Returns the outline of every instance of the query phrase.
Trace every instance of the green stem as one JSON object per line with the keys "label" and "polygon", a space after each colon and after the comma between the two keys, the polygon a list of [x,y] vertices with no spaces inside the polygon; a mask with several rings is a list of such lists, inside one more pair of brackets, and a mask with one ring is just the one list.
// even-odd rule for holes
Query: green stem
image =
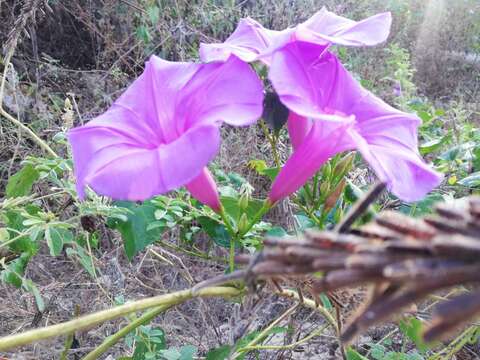
{"label": "green stem", "polygon": [[234,272],[235,268],[235,247],[236,237],[232,236],[230,239],[229,259],[229,267],[230,273]]}
{"label": "green stem", "polygon": [[139,300],[109,309],[87,315],[62,323],[38,329],[31,330],[21,333],[0,338],[0,351],[4,351],[11,348],[28,344],[53,337],[66,335],[76,331],[79,331],[129,314],[138,311],[160,306],[173,306],[179,304],[196,297],[233,297],[242,294],[242,290],[231,287],[215,287],[204,288],[193,293],[192,289],[188,289],[172,293]]}
{"label": "green stem", "polygon": [[313,338],[322,334],[331,324],[327,324],[315,331],[314,331],[305,337],[300,340],[296,341],[296,342],[285,345],[264,345],[246,346],[239,351],[267,350],[289,350],[294,349],[299,346],[307,342]]}
{"label": "green stem", "polygon": [[429,360],[444,359],[450,359],[458,352],[468,343],[472,340],[472,338],[476,333],[480,327],[476,326],[472,326],[468,328],[450,343],[447,347],[436,353],[432,355],[428,358]]}
{"label": "green stem", "polygon": [[224,206],[222,206],[219,213],[224,224],[227,229],[227,230],[231,236],[232,237],[234,237],[237,232],[233,227],[230,222],[227,216],[223,207]]}
{"label": "green stem", "polygon": [[162,245],[162,246],[178,252],[180,252],[193,257],[197,257],[206,260],[215,261],[225,263],[226,261],[224,258],[220,257],[210,256],[201,252],[188,250],[170,243],[165,242],[161,240],[157,240],[155,243]]}
{"label": "green stem", "polygon": [[275,165],[278,167],[282,166],[281,165],[280,160],[276,146],[276,142],[274,137],[271,136],[267,127],[264,121],[259,121],[265,136],[269,142],[271,147]]}
{"label": "green stem", "polygon": [[314,202],[313,198],[312,193],[308,184],[307,182],[303,187],[304,188],[307,199],[306,199],[308,203],[314,206]]}
{"label": "green stem", "polygon": [[170,308],[171,306],[163,305],[152,309],[143,314],[143,315],[104,340],[101,345],[86,355],[82,360],[93,360],[97,359],[109,349],[117,343],[131,332],[140,326],[150,322],[153,319],[163,312]]}
{"label": "green stem", "polygon": [[323,221],[316,216],[313,211],[302,204],[301,203],[298,199],[294,199],[293,202],[303,211],[309,216],[309,218],[315,222],[319,229],[322,229],[323,227]]}
{"label": "green stem", "polygon": [[[313,180],[313,186],[312,184],[313,189],[312,200],[312,204],[315,205],[316,201],[317,194],[318,188],[319,172],[317,172],[314,177]],[[316,207],[315,209],[317,209]]]}
{"label": "green stem", "polygon": [[237,233],[231,224],[224,210],[223,206],[222,206],[219,213],[221,217],[226,228],[230,235],[230,240],[229,261],[229,269],[232,273],[235,269],[235,244],[237,236]]}

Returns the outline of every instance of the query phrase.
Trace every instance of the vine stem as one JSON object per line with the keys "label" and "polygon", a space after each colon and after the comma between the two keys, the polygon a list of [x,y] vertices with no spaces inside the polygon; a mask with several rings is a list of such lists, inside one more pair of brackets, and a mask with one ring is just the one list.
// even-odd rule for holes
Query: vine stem
{"label": "vine stem", "polygon": [[[183,253],[190,256],[199,258],[201,259],[215,261],[225,263],[226,259],[222,257],[220,257],[210,256],[204,253],[202,253],[198,251],[194,251],[188,250],[178,246],[166,242],[161,240],[157,240],[156,243],[161,245],[172,250]],[[151,250],[154,254],[156,253]]]}
{"label": "vine stem", "polygon": [[229,259],[228,261],[229,265],[229,269],[232,273],[235,269],[235,244],[237,236],[237,232],[235,231],[228,218],[223,207],[223,205],[220,209],[219,214],[220,215],[225,226],[230,235],[230,240]]}
{"label": "vine stem", "polygon": [[237,233],[231,224],[227,216],[223,207],[223,205],[220,209],[219,214],[221,217],[222,221],[223,221],[225,226],[232,237]]}
{"label": "vine stem", "polygon": [[241,349],[241,351],[264,350],[291,350],[307,342],[313,338],[321,335],[331,324],[327,324],[316,330],[311,333],[300,340],[286,345],[257,345],[249,347],[245,347]]}
{"label": "vine stem", "polygon": [[330,312],[325,308],[317,304],[314,300],[304,297],[300,297],[297,291],[292,290],[288,289],[284,289],[275,293],[279,295],[288,298],[294,299],[298,301],[305,306],[320,312],[331,325],[334,326],[336,332],[338,333],[338,324],[336,320]]}
{"label": "vine stem", "polygon": [[280,167],[281,165],[280,158],[277,151],[276,142],[274,137],[270,135],[269,131],[264,121],[260,121],[260,124],[265,136],[269,142],[272,150],[272,154],[274,159],[275,166]]}
{"label": "vine stem", "polygon": [[264,329],[251,341],[244,347],[237,350],[235,354],[230,359],[234,360],[238,358],[244,354],[241,354],[249,350],[248,348],[255,346],[265,338],[273,328],[279,324],[283,320],[294,312],[298,308],[300,304],[297,303],[288,309],[280,316],[276,319],[268,326]]}
{"label": "vine stem", "polygon": [[235,268],[235,247],[236,237],[234,236],[232,236],[230,240],[229,259],[229,267],[230,273],[234,272]]}
{"label": "vine stem", "polygon": [[160,314],[165,311],[169,309],[172,305],[163,305],[152,309],[143,314],[143,315],[104,340],[101,345],[96,348],[85,356],[82,360],[96,360],[110,348],[117,343],[131,332],[140,326],[148,323]]}
{"label": "vine stem", "polygon": [[172,293],[139,300],[109,309],[87,315],[62,323],[28,331],[21,333],[0,338],[0,351],[4,351],[11,348],[28,344],[42,340],[58,336],[65,335],[111,320],[121,317],[134,312],[161,306],[174,306],[196,297],[232,297],[241,295],[244,291],[231,287],[222,286],[224,287],[214,287],[204,288],[194,293],[189,289],[184,290]]}
{"label": "vine stem", "polygon": [[[288,348],[293,348],[303,343],[320,334],[327,327],[331,325],[338,331],[338,324],[336,320],[328,310],[321,306],[315,303],[315,301],[305,297],[300,297],[297,291],[288,289],[284,289],[275,293],[281,296],[296,300],[298,303],[288,309],[279,317],[263,330],[249,343],[235,352],[231,358],[232,360],[240,357],[246,352],[254,350],[270,350]],[[284,319],[295,311],[301,305],[310,308],[319,312],[324,316],[328,323],[323,327],[317,331],[315,331],[305,338],[295,343],[285,346],[280,347],[258,346],[256,345],[260,342],[267,336],[270,330],[277,325]]]}

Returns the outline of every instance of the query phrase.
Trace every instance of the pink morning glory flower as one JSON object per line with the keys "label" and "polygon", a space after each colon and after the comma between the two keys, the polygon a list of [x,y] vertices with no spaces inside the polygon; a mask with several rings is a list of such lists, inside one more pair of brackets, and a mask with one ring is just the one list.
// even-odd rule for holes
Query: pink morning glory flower
{"label": "pink morning glory flower", "polygon": [[86,184],[98,193],[116,199],[138,201],[184,186],[200,201],[217,211],[221,208],[215,182],[205,166],[217,155],[220,144],[220,126],[223,122],[236,126],[250,125],[262,115],[263,90],[261,82],[251,67],[233,55],[221,63],[200,64],[181,62],[171,62],[152,56],[146,64],[145,70],[107,111],[86,124],[70,131],[69,138],[73,151],[74,167],[79,197],[84,198]]}
{"label": "pink morning glory flower", "polygon": [[416,116],[402,112],[392,107],[362,87],[342,65],[333,53],[328,52],[327,47],[303,42],[292,42],[273,54],[269,74],[270,79],[283,104],[291,110],[288,122],[288,127],[295,151],[280,172],[272,186],[269,198],[273,203],[294,192],[300,187],[333,155],[346,150],[358,150],[380,178],[396,196],[406,201],[417,201],[441,182],[441,176],[430,168],[418,154],[417,131],[420,121]]}
{"label": "pink morning glory flower", "polygon": [[226,60],[232,53],[244,61],[249,62],[260,60],[269,65],[272,53],[286,44],[295,41],[302,41],[320,45],[335,44],[350,46],[370,46],[378,44],[386,40],[389,34],[391,23],[391,16],[389,12],[378,14],[358,22],[339,16],[322,8],[309,19],[293,28],[288,28],[282,31],[276,31],[267,29],[251,18],[242,19],[236,29],[224,43],[216,44],[208,44],[202,43],[200,47],[200,58],[205,62]]}

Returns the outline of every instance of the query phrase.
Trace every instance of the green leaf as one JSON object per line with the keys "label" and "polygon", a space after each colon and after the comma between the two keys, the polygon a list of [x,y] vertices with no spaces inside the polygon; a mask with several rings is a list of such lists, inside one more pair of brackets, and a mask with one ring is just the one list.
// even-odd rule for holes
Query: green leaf
{"label": "green leaf", "polygon": [[347,347],[346,356],[347,360],[369,360],[368,358],[360,354],[356,351],[350,347],[348,349]]}
{"label": "green leaf", "polygon": [[248,166],[252,169],[256,171],[258,174],[263,175],[263,171],[268,168],[268,167],[265,161],[263,160],[253,159],[248,162]]}
{"label": "green leaf", "polygon": [[327,310],[331,310],[333,309],[333,305],[332,305],[330,300],[326,294],[321,292],[319,296],[321,300],[323,305]]}
{"label": "green leaf", "polygon": [[345,188],[344,195],[346,201],[352,204],[354,203],[364,195],[364,192],[357,186],[352,182],[349,180],[347,180],[347,184]]}
{"label": "green leaf", "polygon": [[[160,328],[153,328],[147,325],[148,326],[142,326],[139,328],[140,334],[133,336],[137,342],[133,356],[133,360],[157,359],[156,353],[166,348],[165,332]],[[134,332],[130,334],[136,334]]]}
{"label": "green leaf", "polygon": [[[19,253],[26,252],[32,255],[36,254],[39,248],[39,244],[34,241],[30,236],[26,235],[20,237],[8,246],[13,251]],[[25,231],[25,226],[23,225],[24,217],[15,211],[7,211],[5,214],[6,224],[9,228],[14,229],[20,232]],[[17,237],[18,233],[14,231],[9,231],[10,239]]]}
{"label": "green leaf", "polygon": [[67,256],[72,257],[77,257],[79,262],[88,273],[94,278],[95,276],[95,271],[93,267],[92,261],[90,257],[86,251],[80,246],[77,246],[74,250],[74,248],[67,247],[66,252]]}
{"label": "green leaf", "polygon": [[191,345],[185,345],[187,346],[183,346],[179,349],[175,348],[171,348],[166,350],[161,350],[159,353],[162,359],[169,360],[193,360],[194,357],[197,351],[196,347]]}
{"label": "green leaf", "polygon": [[458,183],[464,186],[471,188],[479,187],[480,185],[480,171],[478,171],[458,181]]}
{"label": "green leaf", "polygon": [[423,200],[416,202],[408,204],[402,204],[399,209],[403,213],[412,216],[417,217],[426,215],[432,213],[434,208],[434,204],[445,201],[444,197],[438,193],[431,193],[426,196]]}
{"label": "green leaf", "polygon": [[376,360],[386,360],[384,359],[385,357],[386,349],[383,345],[379,344],[374,344],[371,349],[371,357]]}
{"label": "green leaf", "polygon": [[[226,213],[237,223],[243,211],[238,205],[238,199],[234,197],[221,196],[221,202],[224,208]],[[252,219],[255,215],[263,206],[263,201],[255,199],[250,199],[249,202],[248,207],[244,210],[248,218]]]}
{"label": "green leaf", "polygon": [[299,231],[303,231],[307,229],[312,228],[316,226],[315,222],[310,219],[309,217],[302,213],[297,213],[299,214],[295,214],[294,216],[299,226]]}
{"label": "green leaf", "polygon": [[288,236],[288,232],[287,234],[286,230],[279,226],[277,226],[273,227],[265,233],[266,236],[279,237],[283,237]]}
{"label": "green leaf", "polygon": [[30,194],[32,187],[35,182],[39,177],[39,172],[35,169],[33,165],[27,164],[19,171],[15,175],[11,176],[7,184],[6,189],[6,197],[9,198],[25,196]]}
{"label": "green leaf", "polygon": [[45,304],[41,295],[36,285],[34,284],[32,280],[28,279],[24,279],[22,283],[22,287],[27,291],[31,293],[34,297],[39,311],[42,312],[45,310]]}
{"label": "green leaf", "polygon": [[475,143],[471,142],[467,142],[460,145],[454,146],[449,149],[441,154],[439,157],[440,159],[448,161],[454,161],[457,159],[462,158],[465,154],[470,153],[473,148],[475,147]]}
{"label": "green leaf", "polygon": [[421,119],[424,125],[428,124],[433,118],[433,115],[426,111],[421,110],[417,112],[417,114]]}
{"label": "green leaf", "polygon": [[157,208],[150,202],[145,202],[140,205],[126,201],[116,202],[117,207],[121,207],[131,210],[127,214],[127,221],[121,221],[117,219],[111,219],[108,224],[113,228],[118,230],[121,234],[124,242],[124,246],[127,257],[131,260],[138,252],[142,251],[145,247],[159,239],[165,228],[159,227],[148,229],[149,224],[156,220],[154,215]]}
{"label": "green leaf", "polygon": [[227,360],[233,348],[229,345],[224,345],[220,347],[215,349],[210,350],[206,355],[206,360]]}
{"label": "green leaf", "polygon": [[211,218],[207,217],[199,217],[197,220],[200,224],[202,228],[207,234],[217,245],[222,247],[229,248],[230,246],[231,235],[228,232],[224,225]]}
{"label": "green leaf", "polygon": [[53,256],[58,256],[61,252],[65,243],[69,243],[73,240],[73,236],[72,232],[66,229],[58,227],[48,227],[45,232],[45,237],[50,250],[50,254]]}
{"label": "green leaf", "polygon": [[160,15],[160,9],[156,6],[151,6],[147,8],[147,13],[149,17],[151,24],[154,25],[158,23]]}
{"label": "green leaf", "polygon": [[248,164],[250,168],[251,168],[256,171],[259,175],[263,175],[269,177],[271,181],[274,181],[279,172],[281,168],[279,167],[274,167],[268,168],[266,162],[263,160],[250,160]]}
{"label": "green leaf", "polygon": [[177,348],[171,348],[169,349],[160,351],[159,354],[161,357],[161,359],[168,360],[179,360],[181,356],[181,354]]}
{"label": "green leaf", "polygon": [[442,137],[428,141],[424,143],[419,146],[419,150],[422,156],[423,155],[430,154],[430,153],[435,152],[441,149],[445,144],[449,142],[451,138],[451,134],[449,133]]}
{"label": "green leaf", "polygon": [[428,350],[428,346],[424,341],[422,335],[422,322],[418,319],[414,317],[410,317],[400,322],[399,327],[403,334],[408,337],[411,341],[415,343],[419,351],[424,352]]}
{"label": "green leaf", "polygon": [[31,257],[30,253],[22,253],[18,258],[10,262],[5,269],[0,272],[2,282],[13,285],[18,288],[22,286],[23,281],[22,277],[25,269]]}
{"label": "green leaf", "polygon": [[147,27],[143,25],[141,25],[137,27],[136,32],[137,38],[147,44],[150,42],[151,38],[151,36]]}
{"label": "green leaf", "polygon": [[281,169],[281,167],[270,167],[272,168],[267,168],[263,170],[263,175],[264,175],[270,178],[271,181],[274,181],[276,178]]}
{"label": "green leaf", "polygon": [[180,348],[180,352],[181,356],[180,356],[179,360],[193,360],[193,359],[197,352],[197,348],[195,346],[191,345],[185,345]]}
{"label": "green leaf", "polygon": [[247,183],[247,181],[244,177],[239,174],[234,172],[230,172],[227,176],[229,181],[235,186],[240,187],[245,183]]}
{"label": "green leaf", "polygon": [[480,146],[475,148],[474,148],[473,152],[474,158],[472,159],[472,163],[475,171],[480,171]]}

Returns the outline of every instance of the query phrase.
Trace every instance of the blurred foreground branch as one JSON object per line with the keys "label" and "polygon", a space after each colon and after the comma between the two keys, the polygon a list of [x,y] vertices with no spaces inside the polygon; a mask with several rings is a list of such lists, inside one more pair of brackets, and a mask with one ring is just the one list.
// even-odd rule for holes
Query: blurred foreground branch
{"label": "blurred foreground branch", "polygon": [[[286,277],[299,277],[320,272],[324,275],[311,281],[311,290],[313,294],[366,284],[373,284],[370,298],[366,305],[347,327],[343,329],[342,340],[347,342],[369,327],[397,315],[405,307],[439,290],[460,285],[474,284],[480,281],[480,197],[470,197],[451,204],[441,204],[436,209],[437,214],[420,219],[414,219],[392,211],[383,212],[372,222],[346,233],[345,223],[340,230],[307,232],[303,237],[266,238],[264,251],[251,260],[248,270],[242,273],[248,279],[272,279],[276,281]],[[480,313],[480,290],[473,290],[436,306],[432,320],[424,335],[426,342],[440,338]],[[364,205],[373,200],[367,197]],[[369,206],[356,206],[365,210]]]}

